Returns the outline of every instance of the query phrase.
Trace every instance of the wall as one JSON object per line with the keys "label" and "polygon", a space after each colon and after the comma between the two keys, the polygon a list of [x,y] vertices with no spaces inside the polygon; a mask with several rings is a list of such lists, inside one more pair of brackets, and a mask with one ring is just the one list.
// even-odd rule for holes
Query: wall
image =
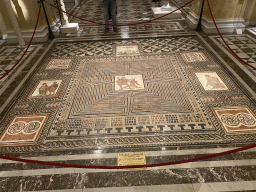
{"label": "wall", "polygon": [[[39,9],[39,5],[36,0],[11,0],[13,7],[19,26],[21,30],[33,30],[35,25]],[[8,15],[5,4],[2,0],[0,2],[0,11],[4,17],[4,21],[6,25],[8,31],[13,31],[13,28]],[[51,24],[55,22],[58,18],[56,12],[55,14],[53,8],[45,3],[45,4],[49,18],[49,20]],[[38,25],[38,29],[42,29],[46,25],[46,21],[42,8]],[[53,0],[48,0],[48,2],[53,2]]]}

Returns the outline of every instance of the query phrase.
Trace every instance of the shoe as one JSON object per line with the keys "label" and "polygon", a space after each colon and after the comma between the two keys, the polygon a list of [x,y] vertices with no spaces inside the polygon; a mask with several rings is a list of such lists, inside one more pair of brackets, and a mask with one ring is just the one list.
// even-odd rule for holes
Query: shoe
{"label": "shoe", "polygon": [[119,32],[118,31],[117,27],[113,27],[113,31],[115,32]]}
{"label": "shoe", "polygon": [[108,33],[109,32],[109,28],[105,28],[104,33]]}

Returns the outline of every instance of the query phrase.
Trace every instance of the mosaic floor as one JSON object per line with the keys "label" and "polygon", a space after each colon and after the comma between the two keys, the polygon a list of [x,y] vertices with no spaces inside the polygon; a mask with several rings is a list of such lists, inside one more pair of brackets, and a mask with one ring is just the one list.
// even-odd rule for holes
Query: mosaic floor
{"label": "mosaic floor", "polygon": [[1,134],[0,143],[2,152],[62,150],[85,148],[93,149],[140,146],[149,146],[205,143],[227,143],[231,141],[242,142],[255,140],[254,131],[256,127],[255,106],[237,85],[222,69],[221,65],[207,52],[197,36],[184,37],[145,39],[125,41],[121,40],[67,43],[62,42],[54,44],[47,54],[41,65],[24,90],[15,104],[9,109],[8,114],[1,122]]}
{"label": "mosaic floor", "polygon": [[[80,22],[81,31],[77,34],[68,34],[42,44],[35,44],[19,67],[5,79],[0,90],[0,148],[1,154],[37,160],[71,164],[112,166],[120,165],[120,155],[144,154],[143,164],[159,163],[183,160],[226,151],[255,143],[256,117],[256,85],[254,72],[243,66],[231,56],[216,35],[209,35],[188,31],[184,18],[172,20],[163,19],[158,22],[132,27],[120,27],[118,33],[102,34],[102,27]],[[21,191],[56,192],[93,192],[170,191],[181,192],[256,191],[256,148],[244,151],[200,161],[177,165],[140,169],[108,170],[68,168],[15,162],[0,159],[0,191],[7,192]],[[150,7],[150,0],[137,1],[133,0],[126,1],[118,0],[119,21],[123,22],[128,16],[132,23],[147,17],[153,17]],[[255,37],[249,32],[240,36],[234,35],[224,36],[233,49],[249,62],[255,63],[254,53]],[[98,2],[87,0],[81,3],[82,9],[74,7],[72,3],[65,7],[72,13],[90,16],[98,21],[102,19]],[[3,43],[0,47],[1,65],[4,71],[20,53],[14,45]],[[189,0],[177,0],[170,2],[177,6],[183,5]],[[184,17],[191,7],[182,11]],[[162,2],[153,6],[162,6]],[[133,10],[126,10],[126,6]]]}
{"label": "mosaic floor", "polygon": [[[249,35],[225,35],[225,40],[235,53],[246,62],[254,67],[256,67],[256,40]],[[225,52],[228,54],[230,54],[228,49],[222,40],[219,36],[212,36],[214,37],[210,37],[218,46],[222,46],[226,48]],[[256,83],[256,74],[255,70],[254,70],[248,66],[245,66],[245,70],[249,76],[251,76],[255,81]],[[236,59],[235,56],[231,56],[235,59]]]}

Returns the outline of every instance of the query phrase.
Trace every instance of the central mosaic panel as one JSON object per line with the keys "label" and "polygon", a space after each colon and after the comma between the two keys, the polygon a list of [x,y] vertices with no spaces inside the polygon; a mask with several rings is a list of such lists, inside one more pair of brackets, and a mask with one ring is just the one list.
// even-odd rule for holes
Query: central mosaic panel
{"label": "central mosaic panel", "polygon": [[137,56],[135,60],[131,60],[127,58],[113,59],[107,60],[103,59],[81,60],[77,67],[76,72],[68,87],[63,104],[59,111],[52,129],[48,138],[75,136],[101,136],[122,134],[131,135],[141,133],[153,134],[157,133],[170,132],[199,131],[214,130],[205,113],[205,109],[198,102],[198,97],[195,91],[190,88],[190,83],[182,68],[176,55],[165,57],[155,56],[149,57]]}

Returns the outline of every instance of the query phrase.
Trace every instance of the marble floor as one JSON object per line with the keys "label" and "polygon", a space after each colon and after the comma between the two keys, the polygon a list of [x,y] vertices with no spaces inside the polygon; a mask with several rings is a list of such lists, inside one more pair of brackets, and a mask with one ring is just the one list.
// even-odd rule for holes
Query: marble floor
{"label": "marble floor", "polygon": [[[150,164],[183,160],[226,151],[252,144],[256,142],[256,73],[236,59],[226,48],[216,34],[206,34],[188,29],[185,18],[191,8],[182,10],[182,17],[174,19],[163,19],[159,21],[130,27],[120,27],[118,33],[111,32],[107,34],[103,34],[103,27],[70,18],[70,22],[79,22],[81,29],[78,34],[61,34],[56,38],[45,43],[33,43],[19,66],[0,82],[0,154],[35,160],[81,165],[92,165],[113,166],[120,165],[120,154],[143,154],[145,163]],[[71,192],[122,191],[183,191],[187,192],[224,191],[256,191],[256,147],[248,150],[209,159],[183,164],[141,169],[91,169],[69,168],[45,165],[22,163],[0,159],[0,191],[6,192],[23,191]],[[124,1],[118,0],[118,23],[137,22],[144,18],[153,18],[150,0],[137,1],[133,0]],[[229,45],[244,59],[255,67],[256,37],[253,28],[248,28],[243,35],[223,34]],[[81,17],[102,22],[101,6],[99,1],[84,1],[77,7],[72,4],[68,4],[67,10]],[[0,76],[13,66],[23,50],[16,45],[0,41]],[[177,6],[184,4],[188,0],[173,0],[171,4]],[[163,2],[152,5],[161,6]],[[127,5],[132,11],[128,13]]]}

